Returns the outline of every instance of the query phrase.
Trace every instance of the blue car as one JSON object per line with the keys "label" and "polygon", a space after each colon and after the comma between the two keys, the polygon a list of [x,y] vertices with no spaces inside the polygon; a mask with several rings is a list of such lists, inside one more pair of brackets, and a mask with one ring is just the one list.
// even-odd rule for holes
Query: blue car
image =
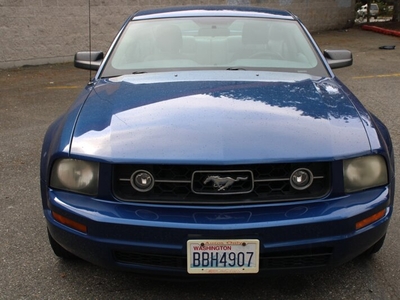
{"label": "blue car", "polygon": [[197,278],[272,274],[323,270],[342,264],[362,254],[372,255],[382,247],[393,210],[394,192],[394,155],[389,133],[385,125],[366,109],[333,73],[332,69],[352,65],[352,53],[346,50],[320,50],[300,20],[290,12],[254,7],[197,6],[164,8],[136,12],[126,20],[107,53],[92,51],[75,53],[75,67],[98,71],[69,109],[52,124],[45,135],[41,157],[41,195],[50,244],[56,255],[66,259],[77,257],[103,267],[152,275]]}

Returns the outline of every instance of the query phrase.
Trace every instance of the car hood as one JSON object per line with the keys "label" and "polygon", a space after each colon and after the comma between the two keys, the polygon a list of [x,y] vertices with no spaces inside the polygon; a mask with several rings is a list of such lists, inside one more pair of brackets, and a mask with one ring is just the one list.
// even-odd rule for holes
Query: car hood
{"label": "car hood", "polygon": [[70,147],[71,154],[89,156],[112,162],[232,164],[286,161],[327,160],[368,153],[370,146],[363,122],[348,95],[342,91],[340,83],[333,79],[314,79],[307,75],[276,76],[272,78],[263,78],[256,74],[252,80],[230,79],[209,80],[177,79],[172,73],[170,78],[164,74],[163,80],[147,74],[108,79],[99,81],[83,106],[77,121]]}

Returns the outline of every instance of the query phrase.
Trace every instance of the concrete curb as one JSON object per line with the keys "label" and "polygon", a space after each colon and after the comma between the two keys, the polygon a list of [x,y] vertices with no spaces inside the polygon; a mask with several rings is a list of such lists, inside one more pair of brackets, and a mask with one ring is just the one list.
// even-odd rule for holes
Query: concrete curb
{"label": "concrete curb", "polygon": [[392,30],[379,27],[370,25],[362,25],[362,29],[364,30],[373,31],[375,32],[384,34],[389,35],[400,37],[400,31]]}

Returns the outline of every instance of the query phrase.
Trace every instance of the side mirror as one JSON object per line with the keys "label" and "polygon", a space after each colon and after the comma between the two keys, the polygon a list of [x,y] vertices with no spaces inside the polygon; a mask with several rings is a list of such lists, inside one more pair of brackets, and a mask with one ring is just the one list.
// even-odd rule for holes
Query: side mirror
{"label": "side mirror", "polygon": [[90,70],[98,70],[102,61],[104,57],[104,53],[100,51],[81,51],[83,52],[78,52],[75,54],[74,61],[74,66],[77,68],[85,69]]}
{"label": "side mirror", "polygon": [[332,69],[345,67],[350,66],[353,64],[352,52],[348,50],[324,50],[324,56],[326,59],[329,65]]}

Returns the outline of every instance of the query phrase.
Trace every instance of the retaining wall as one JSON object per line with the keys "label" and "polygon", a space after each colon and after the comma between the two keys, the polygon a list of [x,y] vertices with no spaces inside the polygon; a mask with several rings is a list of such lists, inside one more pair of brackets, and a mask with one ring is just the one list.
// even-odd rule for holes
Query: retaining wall
{"label": "retaining wall", "polygon": [[[72,61],[75,52],[89,49],[89,0],[0,0],[0,68],[7,68],[31,65]],[[213,0],[96,0],[90,0],[92,49],[106,51],[116,33],[126,18],[132,13],[140,9],[180,5],[249,5],[290,10],[299,17],[311,32],[345,28],[352,24],[354,17],[354,0]]]}

